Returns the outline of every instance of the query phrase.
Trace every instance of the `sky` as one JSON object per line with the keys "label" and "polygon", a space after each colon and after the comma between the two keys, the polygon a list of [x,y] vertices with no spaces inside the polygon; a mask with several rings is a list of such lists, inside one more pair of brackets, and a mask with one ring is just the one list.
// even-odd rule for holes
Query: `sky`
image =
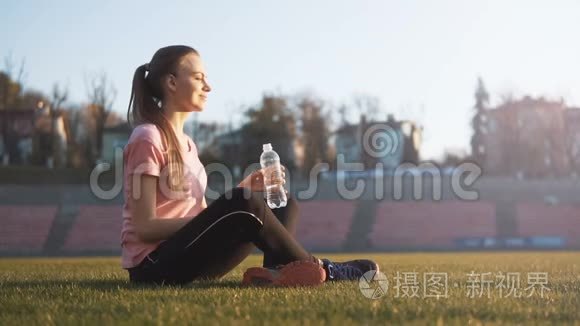
{"label": "sky", "polygon": [[424,125],[424,137],[420,155],[425,159],[438,159],[445,150],[469,151],[470,125],[477,77],[482,76],[494,105],[504,94],[542,96],[552,99],[563,99],[569,106],[580,106],[580,43],[577,35],[580,30],[580,1],[490,0],[325,1],[260,1],[256,0],[238,1],[151,1],[49,1],[3,0],[0,5],[0,55],[3,59],[10,55],[16,62],[25,59],[25,87],[49,94],[55,82],[69,87],[69,103],[87,102],[86,76],[104,71],[118,91],[113,109],[124,117],[127,109],[132,77],[136,67],[149,61],[158,48],[173,44],[185,44],[196,48],[201,54],[213,89],[204,112],[197,114],[200,121],[238,122],[242,117],[241,108],[257,104],[264,93],[273,92],[291,95],[307,91],[325,100],[330,111],[350,101],[356,93],[379,97],[381,105],[380,115],[394,114],[398,119],[412,119]]}

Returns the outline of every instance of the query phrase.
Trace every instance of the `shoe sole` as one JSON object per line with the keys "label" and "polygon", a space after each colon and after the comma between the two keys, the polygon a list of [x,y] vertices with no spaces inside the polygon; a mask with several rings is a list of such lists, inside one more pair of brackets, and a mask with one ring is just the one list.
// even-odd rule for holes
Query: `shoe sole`
{"label": "shoe sole", "polygon": [[326,272],[316,263],[308,261],[297,261],[288,264],[275,271],[265,268],[259,267],[255,267],[247,269],[243,277],[242,284],[246,285],[267,286],[284,286],[288,287],[307,286],[316,286],[322,284],[326,278]]}

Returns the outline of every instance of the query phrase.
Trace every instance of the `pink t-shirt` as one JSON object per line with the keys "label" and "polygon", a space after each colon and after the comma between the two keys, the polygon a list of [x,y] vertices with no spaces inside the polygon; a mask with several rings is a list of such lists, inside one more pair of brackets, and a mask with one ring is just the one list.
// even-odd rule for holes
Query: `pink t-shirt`
{"label": "pink t-shirt", "polygon": [[140,173],[159,177],[156,200],[156,218],[182,218],[191,219],[203,210],[202,204],[207,184],[207,177],[204,167],[198,157],[197,149],[191,138],[187,136],[182,142],[181,149],[185,165],[184,170],[186,191],[179,193],[172,192],[166,185],[168,176],[167,159],[167,149],[163,144],[161,132],[154,124],[145,123],[138,126],[134,129],[124,150],[124,193],[125,203],[123,207],[123,221],[121,234],[122,256],[122,268],[128,268],[135,267],[162,242],[152,243],[145,243],[139,240],[135,232],[128,200],[133,191],[133,174]]}

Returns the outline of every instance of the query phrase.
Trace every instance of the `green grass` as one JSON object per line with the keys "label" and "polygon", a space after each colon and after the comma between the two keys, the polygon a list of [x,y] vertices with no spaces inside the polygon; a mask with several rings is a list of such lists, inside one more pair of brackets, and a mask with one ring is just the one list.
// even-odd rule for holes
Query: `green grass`
{"label": "green grass", "polygon": [[[378,260],[389,281],[389,291],[382,297],[375,300],[368,299],[361,294],[357,282],[326,284],[317,288],[244,288],[239,285],[244,268],[260,264],[260,256],[252,256],[222,280],[211,282],[196,282],[184,287],[158,287],[136,286],[129,284],[126,272],[119,268],[119,258],[0,259],[0,325],[59,324],[213,324],[217,325],[246,323],[257,324],[360,324],[411,323],[426,324],[503,324],[507,323],[530,324],[563,323],[580,325],[580,253],[566,252],[527,253],[452,253],[331,255],[338,260],[364,256]],[[471,271],[480,272],[521,272],[521,289],[527,286],[527,272],[548,272],[548,291],[542,299],[538,293],[529,298],[500,298],[498,290],[491,289],[491,298],[467,298],[468,275]],[[448,298],[397,298],[393,286],[396,272],[417,272],[421,283],[425,272],[447,272],[449,277]]]}

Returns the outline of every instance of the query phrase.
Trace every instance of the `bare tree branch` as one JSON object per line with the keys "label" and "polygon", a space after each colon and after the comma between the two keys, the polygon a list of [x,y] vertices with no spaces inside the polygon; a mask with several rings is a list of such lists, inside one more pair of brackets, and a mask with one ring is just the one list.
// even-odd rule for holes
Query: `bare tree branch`
{"label": "bare tree branch", "polygon": [[58,110],[60,109],[62,104],[68,99],[69,89],[68,91],[68,86],[65,86],[62,90],[57,82],[53,86],[53,88],[51,98],[51,104],[52,110]]}
{"label": "bare tree branch", "polygon": [[364,94],[358,94],[353,97],[353,101],[355,106],[358,110],[360,116],[366,115],[368,122],[378,118],[378,114],[380,110],[380,101],[378,97],[370,95]]}
{"label": "bare tree branch", "polygon": [[94,107],[92,111],[95,123],[96,153],[97,157],[102,157],[102,142],[103,132],[108,116],[110,113],[117,94],[117,91],[105,72],[101,71],[102,72],[93,74],[85,79],[87,90],[87,94],[89,101],[89,105]]}

